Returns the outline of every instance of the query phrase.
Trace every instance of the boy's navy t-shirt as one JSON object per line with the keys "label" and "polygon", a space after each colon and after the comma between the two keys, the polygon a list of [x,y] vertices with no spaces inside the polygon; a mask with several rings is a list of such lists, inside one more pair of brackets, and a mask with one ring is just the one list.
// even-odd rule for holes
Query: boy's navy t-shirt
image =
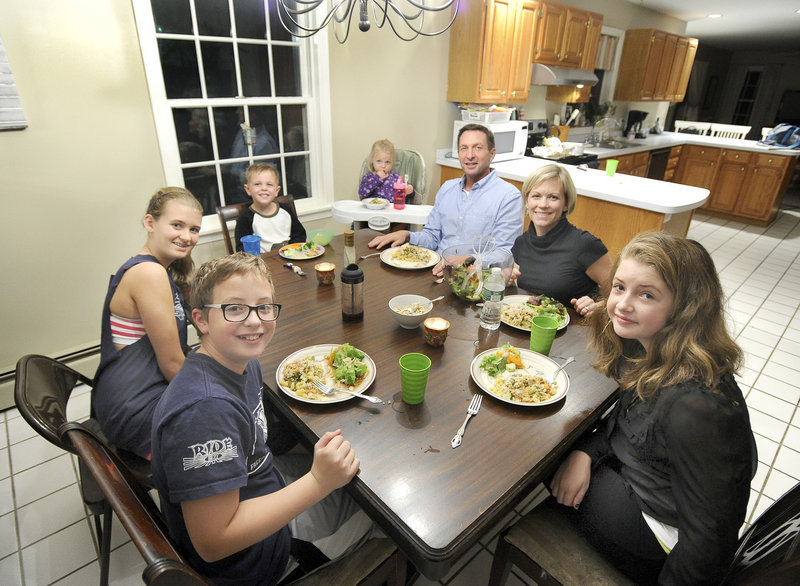
{"label": "boy's navy t-shirt", "polygon": [[239,489],[240,501],[275,492],[285,486],[273,466],[273,457],[267,446],[267,423],[262,401],[262,378],[258,360],[251,360],[243,375],[229,370],[206,355],[193,352],[187,356],[185,363],[160,400],[154,415],[152,441],[152,472],[170,532],[190,564],[216,584],[273,584],[281,577],[288,560],[291,535],[287,526],[263,541],[219,561],[211,563],[203,561],[194,549],[185,526],[180,503]]}

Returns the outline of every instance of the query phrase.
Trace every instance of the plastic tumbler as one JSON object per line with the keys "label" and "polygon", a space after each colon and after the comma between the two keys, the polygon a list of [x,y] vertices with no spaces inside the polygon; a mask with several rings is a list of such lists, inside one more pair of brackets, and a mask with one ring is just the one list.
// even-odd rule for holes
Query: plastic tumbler
{"label": "plastic tumbler", "polygon": [[618,166],[619,161],[615,159],[606,159],[606,175],[610,177],[614,176]]}
{"label": "plastic tumbler", "polygon": [[430,358],[423,354],[417,353],[408,353],[400,357],[399,362],[401,373],[401,396],[404,403],[411,405],[415,405],[421,403],[424,399],[428,376],[431,364]]}
{"label": "plastic tumbler", "polygon": [[261,255],[260,245],[261,241],[261,237],[254,234],[241,237],[241,241],[243,245],[244,252],[255,255]]}
{"label": "plastic tumbler", "polygon": [[531,333],[529,349],[547,356],[549,354],[554,338],[558,328],[558,322],[553,318],[545,316],[535,316],[532,321]]}

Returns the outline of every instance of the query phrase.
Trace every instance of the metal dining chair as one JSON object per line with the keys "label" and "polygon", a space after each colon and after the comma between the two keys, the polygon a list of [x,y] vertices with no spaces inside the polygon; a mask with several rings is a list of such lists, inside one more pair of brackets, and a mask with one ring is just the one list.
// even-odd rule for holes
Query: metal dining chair
{"label": "metal dining chair", "polygon": [[[505,583],[512,565],[519,567],[540,586],[602,584],[612,586],[633,584],[628,578],[622,575],[593,548],[561,511],[562,507],[551,496],[499,536],[489,581],[492,586],[500,586]],[[769,507],[741,536],[738,549],[722,584],[760,585],[771,586],[797,584],[800,576],[800,482]]]}
{"label": "metal dining chair", "polygon": [[[15,403],[21,415],[37,433],[53,444],[70,453],[77,454],[75,446],[62,437],[62,428],[68,423],[67,404],[74,388],[81,384],[91,387],[92,380],[55,359],[41,355],[25,355],[17,361],[15,385]],[[80,460],[79,465],[80,489],[85,504],[94,518],[98,545],[101,574],[100,585],[105,586],[108,582],[112,520],[112,510],[102,491]],[[141,484],[153,488],[149,462],[132,453],[117,449],[118,457],[122,459]],[[82,425],[102,437],[99,423],[91,416]]]}
{"label": "metal dining chair", "polygon": [[[223,206],[217,206],[216,211],[220,224],[221,230],[228,254],[233,254],[236,248],[233,242],[229,231],[228,222],[234,221],[252,204],[249,202],[240,202],[242,203],[231,204]],[[297,215],[295,203],[293,197],[288,195],[278,195],[275,200],[277,203],[286,205]]]}

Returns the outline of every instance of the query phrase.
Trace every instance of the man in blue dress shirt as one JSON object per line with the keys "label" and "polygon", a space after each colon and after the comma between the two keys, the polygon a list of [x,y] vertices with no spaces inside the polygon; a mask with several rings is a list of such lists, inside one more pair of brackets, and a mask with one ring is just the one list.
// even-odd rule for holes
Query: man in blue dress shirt
{"label": "man in blue dress shirt", "polygon": [[458,140],[458,158],[464,173],[463,178],[447,180],[438,191],[432,211],[422,231],[416,232],[401,230],[373,238],[368,247],[380,249],[388,245],[394,247],[409,242],[441,253],[447,247],[457,244],[473,242],[474,236],[481,235],[484,239],[493,236],[497,247],[510,251],[515,239],[523,232],[523,199],[518,189],[508,182],[500,179],[490,165],[496,153],[493,133],[483,125],[469,124],[460,128]]}

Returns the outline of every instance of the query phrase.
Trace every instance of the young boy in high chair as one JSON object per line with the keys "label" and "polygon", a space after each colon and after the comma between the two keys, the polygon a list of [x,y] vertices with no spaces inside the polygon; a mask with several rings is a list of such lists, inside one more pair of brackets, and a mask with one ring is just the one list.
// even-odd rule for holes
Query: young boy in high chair
{"label": "young boy in high chair", "polygon": [[215,584],[275,584],[299,563],[303,571],[345,554],[365,541],[373,527],[371,521],[340,489],[355,476],[361,463],[339,429],[324,434],[314,447],[313,462],[308,470],[309,454],[296,454],[281,467],[267,445],[267,419],[262,401],[262,377],[258,359],[273,336],[281,306],[275,303],[274,287],[267,266],[259,256],[237,253],[202,264],[192,285],[192,317],[201,335],[200,348],[186,357],[186,361],[161,398],[154,414],[152,441],[152,471],[169,531],[190,564]]}

